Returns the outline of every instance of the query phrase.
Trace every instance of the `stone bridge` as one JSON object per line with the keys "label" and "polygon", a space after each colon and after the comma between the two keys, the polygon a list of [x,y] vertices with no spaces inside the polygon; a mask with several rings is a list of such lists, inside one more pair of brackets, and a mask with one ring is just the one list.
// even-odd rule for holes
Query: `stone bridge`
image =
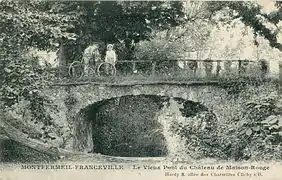
{"label": "stone bridge", "polygon": [[172,97],[176,98],[180,98],[191,101],[198,102],[206,106],[210,109],[214,109],[214,108],[218,103],[221,99],[225,99],[228,94],[226,90],[219,83],[214,81],[215,82],[200,82],[178,83],[174,82],[164,83],[150,83],[140,84],[136,83],[128,84],[105,84],[87,83],[76,85],[66,85],[68,84],[52,86],[54,88],[47,90],[57,103],[64,104],[68,107],[72,114],[77,114],[81,110],[88,106],[104,100],[121,97],[129,95],[152,95]]}
{"label": "stone bridge", "polygon": [[221,82],[212,81],[210,82],[193,82],[181,83],[177,82],[161,83],[148,83],[142,84],[134,83],[124,84],[126,83],[118,84],[89,83],[71,84],[58,84],[47,90],[46,91],[52,98],[55,104],[60,108],[60,112],[52,116],[55,119],[60,119],[60,123],[68,123],[74,137],[69,139],[69,145],[65,148],[77,151],[90,151],[93,145],[92,132],[92,127],[89,123],[85,121],[85,112],[90,107],[101,102],[113,99],[116,99],[127,96],[150,95],[154,95],[160,97],[178,98],[189,101],[199,103],[208,109],[221,121],[225,121],[232,117],[231,115],[243,109],[244,102],[257,96],[257,92],[268,91],[266,90],[273,87],[262,85],[245,85],[244,88],[249,90],[244,90],[244,93],[236,92],[229,89],[230,88],[238,87],[238,85],[224,86]]}

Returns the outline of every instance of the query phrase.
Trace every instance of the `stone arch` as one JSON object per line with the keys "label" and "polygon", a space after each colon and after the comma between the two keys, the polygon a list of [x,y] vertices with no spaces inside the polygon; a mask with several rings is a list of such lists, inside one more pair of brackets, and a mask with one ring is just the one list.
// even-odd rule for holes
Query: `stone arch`
{"label": "stone arch", "polygon": [[[86,84],[82,84],[58,87],[54,87],[47,92],[54,98],[55,103],[59,105],[63,109],[65,115],[64,119],[69,125],[73,135],[75,132],[75,122],[79,121],[83,119],[82,112],[81,110],[85,109],[89,106],[98,102],[109,99],[114,98],[122,97],[128,95],[151,95],[166,96],[185,99],[190,101],[197,102],[201,103],[214,113],[217,117],[221,117],[227,115],[222,112],[222,107],[227,106],[232,102],[228,100],[229,96],[226,90],[212,83],[208,84],[204,83],[193,84],[189,83],[183,84],[168,83],[164,84],[125,85],[107,85],[95,84],[88,83]],[[68,149],[73,150],[75,149],[74,140],[76,139],[72,138],[69,141]],[[66,99],[69,99],[71,97],[72,101],[71,105],[66,105]],[[87,147],[80,147],[86,151]],[[88,127],[86,124],[84,130]]]}
{"label": "stone arch", "polygon": [[196,102],[199,102],[204,105],[210,109],[214,109],[214,108],[220,100],[226,99],[228,95],[226,91],[223,89],[214,85],[172,85],[146,85],[124,86],[111,86],[93,85],[89,84],[91,85],[86,85],[73,87],[70,91],[73,97],[78,101],[74,110],[76,115],[80,110],[85,108],[90,105],[103,100],[112,98],[116,98],[128,95],[152,95],[165,96],[179,98]]}
{"label": "stone arch", "polygon": [[[162,101],[166,101],[168,102],[171,98],[178,102],[179,103],[184,103],[184,107],[180,110],[183,116],[191,116],[191,112],[194,110],[188,112],[185,106],[190,103],[195,103],[192,105],[199,106],[198,108],[202,108],[205,112],[209,109],[208,108],[198,102],[189,101],[184,99],[180,97],[170,97],[162,95],[154,95],[144,94],[134,93],[136,94],[121,96],[111,97],[111,98],[98,101],[80,110],[78,114],[77,113],[76,118],[74,122],[74,137],[80,137],[74,139],[74,148],[76,151],[80,151],[89,152],[92,150],[94,144],[93,143],[92,134],[93,136],[93,129],[90,127],[93,127],[93,121],[88,118],[89,114],[87,115],[91,110],[94,111],[105,104],[106,103],[110,101],[122,99],[122,98],[127,97],[133,96],[136,97],[149,97],[149,96],[157,98],[156,100]],[[161,142],[163,137],[158,136],[158,138],[160,142]],[[166,151],[162,152],[158,152],[162,155],[166,154]],[[162,105],[161,105],[156,109],[161,108]],[[147,106],[151,106],[148,103]],[[110,154],[105,154],[108,155],[112,155]]]}

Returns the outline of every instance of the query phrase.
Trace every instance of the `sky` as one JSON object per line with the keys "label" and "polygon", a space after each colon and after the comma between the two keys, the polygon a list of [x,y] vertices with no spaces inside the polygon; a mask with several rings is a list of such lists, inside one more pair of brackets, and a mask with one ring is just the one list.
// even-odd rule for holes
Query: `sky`
{"label": "sky", "polygon": [[[256,47],[253,42],[253,33],[251,28],[245,26],[242,22],[238,21],[234,21],[232,27],[228,26],[221,26],[221,29],[214,28],[212,32],[211,37],[208,44],[213,50],[211,57],[213,59],[247,59],[255,61],[261,59],[265,59],[269,61],[272,73],[278,73],[278,63],[282,57],[282,53],[278,50],[270,47],[268,41],[262,37],[258,37],[259,47]],[[268,14],[277,10],[275,6],[274,1],[268,0],[256,2],[263,7],[262,12]],[[282,32],[278,37],[278,41],[282,42]],[[242,36],[242,34],[245,30],[245,36]],[[278,24],[282,27],[282,22]]]}
{"label": "sky", "polygon": [[269,0],[260,0],[256,2],[264,8],[262,9],[264,13],[270,13],[276,11],[277,9],[275,6],[275,1]]}

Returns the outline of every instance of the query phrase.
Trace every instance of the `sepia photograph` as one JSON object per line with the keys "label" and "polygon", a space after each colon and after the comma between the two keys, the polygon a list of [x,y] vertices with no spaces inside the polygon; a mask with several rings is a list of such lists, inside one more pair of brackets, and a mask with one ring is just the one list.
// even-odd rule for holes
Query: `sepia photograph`
{"label": "sepia photograph", "polygon": [[29,179],[53,180],[58,179],[97,179],[101,180],[128,179],[238,179],[279,180],[282,176],[282,2],[269,0],[255,1],[166,1],[142,1],[120,0],[116,1],[26,0],[0,0],[0,180]]}

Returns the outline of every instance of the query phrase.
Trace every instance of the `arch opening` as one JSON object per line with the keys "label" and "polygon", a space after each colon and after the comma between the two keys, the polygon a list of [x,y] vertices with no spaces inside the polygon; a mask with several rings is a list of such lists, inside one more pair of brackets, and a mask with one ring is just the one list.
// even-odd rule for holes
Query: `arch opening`
{"label": "arch opening", "polygon": [[189,118],[193,117],[202,112],[208,112],[207,108],[198,102],[188,101],[181,98],[171,98],[166,96],[148,95],[128,95],[122,97],[107,99],[93,104],[80,111],[75,123],[75,141],[74,145],[76,150],[85,151],[89,153],[99,153],[104,155],[128,157],[161,157],[174,155],[187,154],[187,139],[184,137],[188,134],[182,135],[179,128],[183,128],[183,124],[191,123]]}

